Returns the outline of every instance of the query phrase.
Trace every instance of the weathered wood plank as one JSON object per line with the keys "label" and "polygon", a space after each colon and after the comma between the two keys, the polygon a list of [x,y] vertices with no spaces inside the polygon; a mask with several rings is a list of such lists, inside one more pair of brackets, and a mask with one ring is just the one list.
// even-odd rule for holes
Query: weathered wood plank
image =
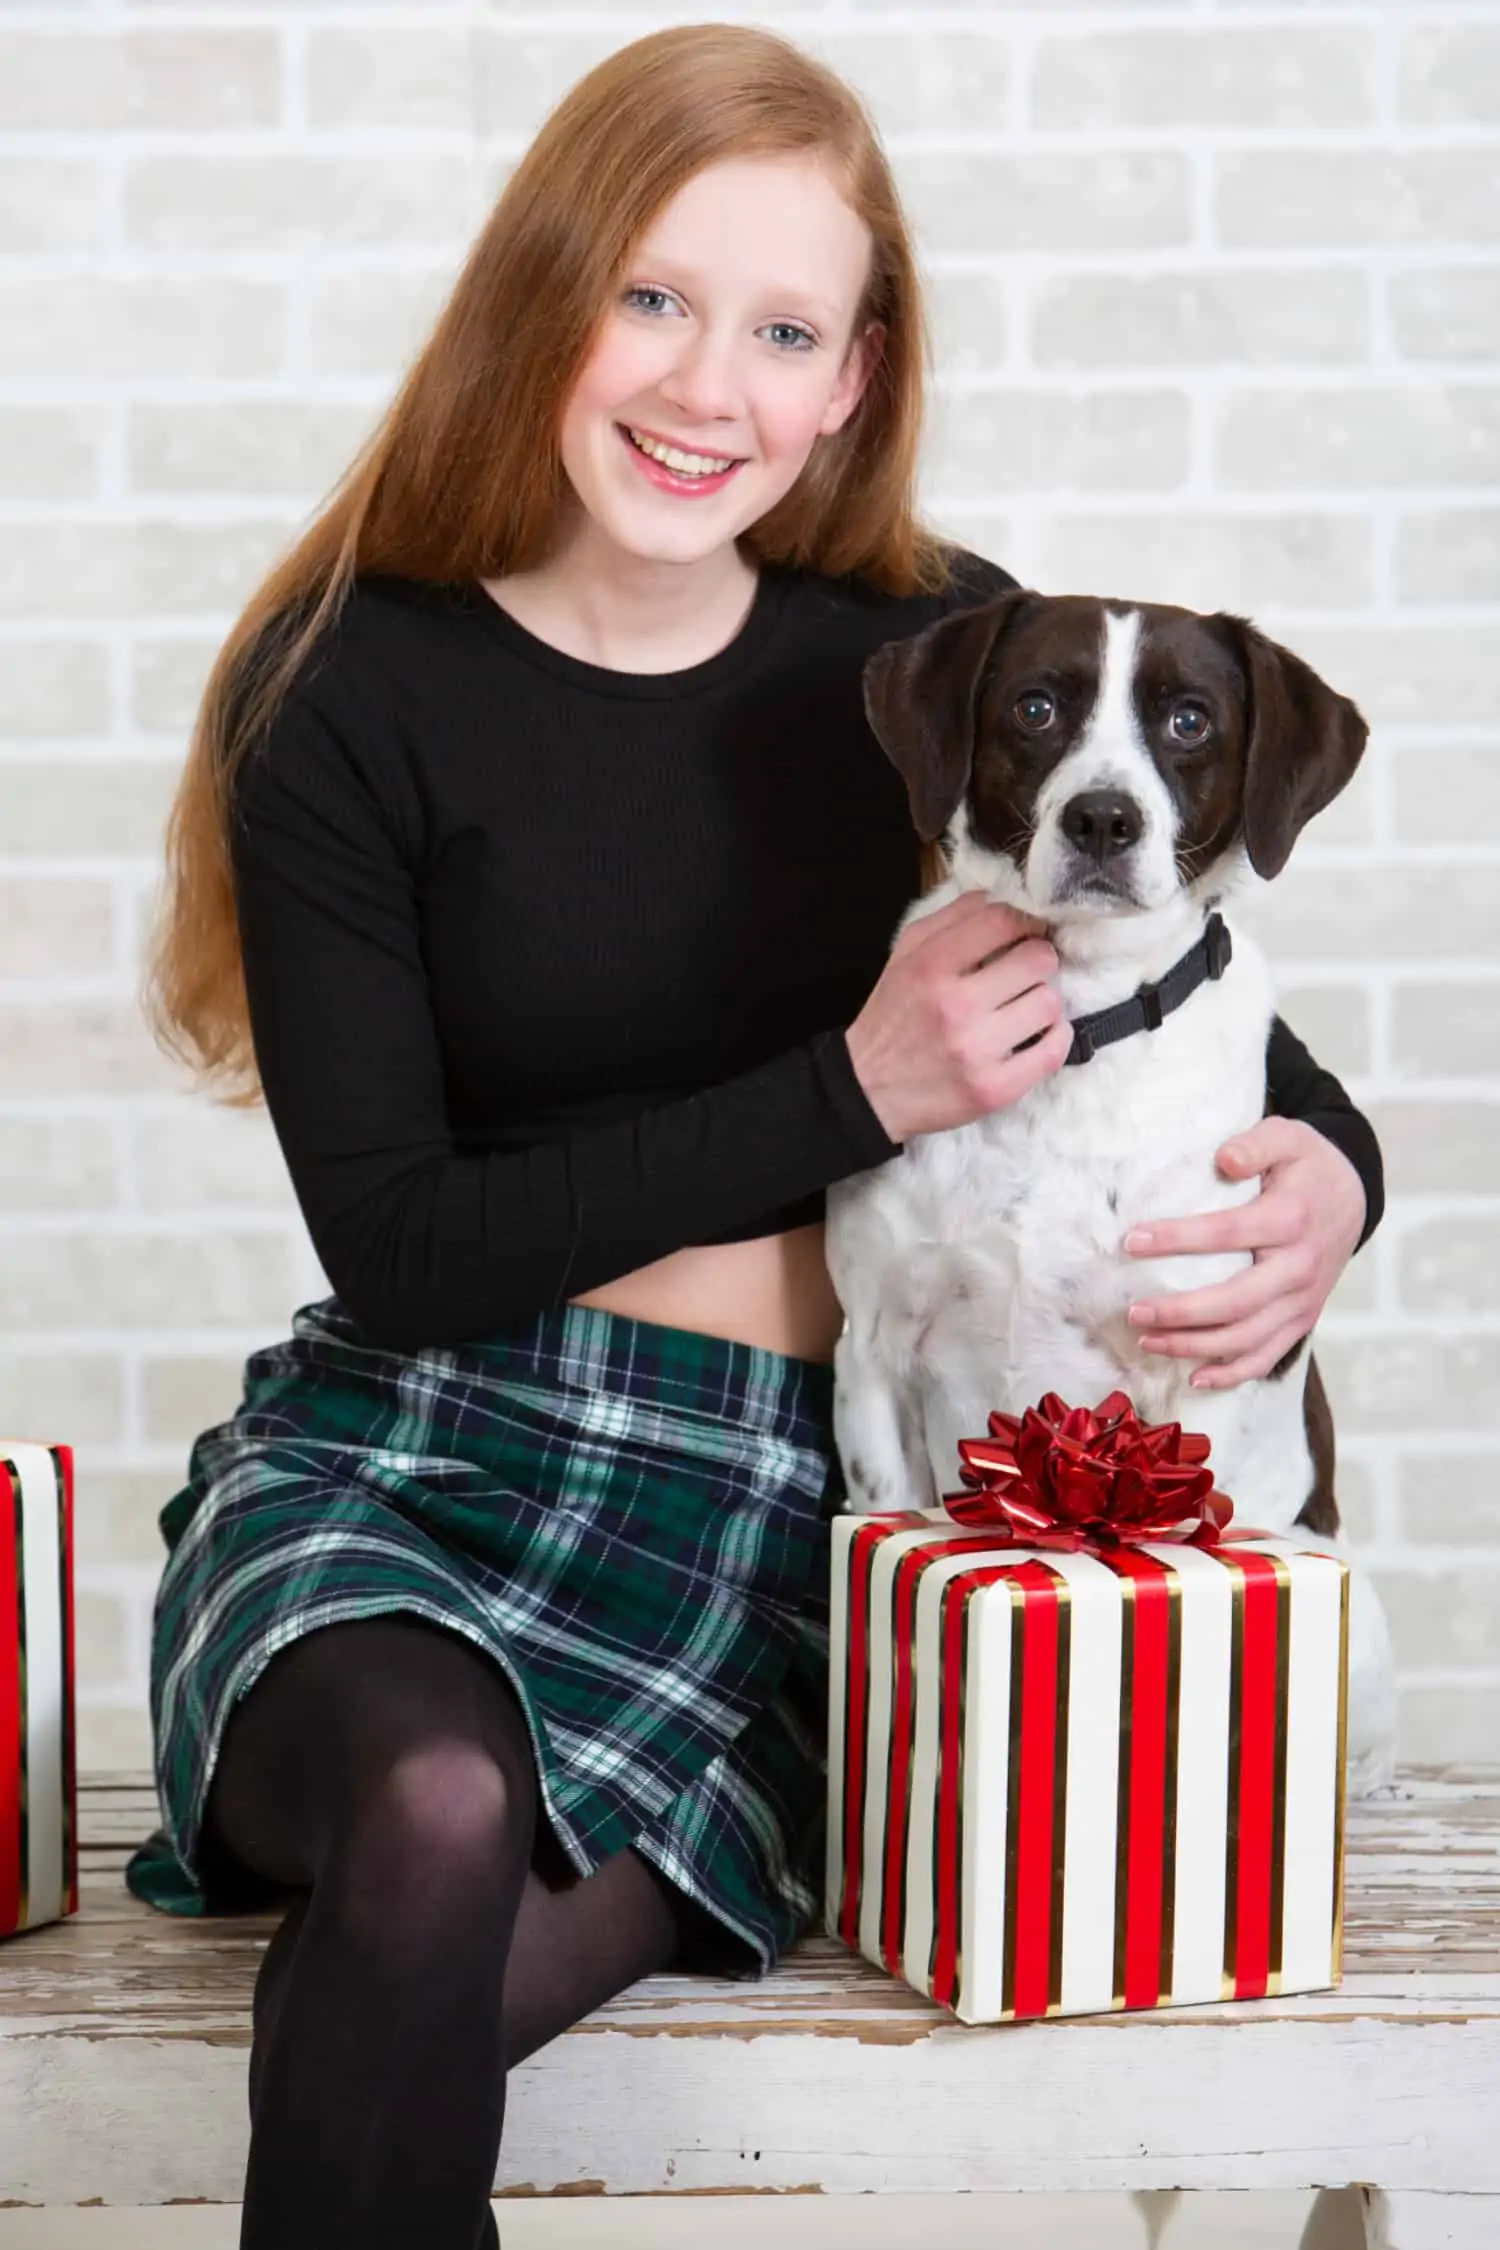
{"label": "weathered wood plank", "polygon": [[[498,2187],[512,2193],[906,2192],[1224,2188],[1291,2189],[1379,2180],[1410,2190],[1500,2193],[1500,2153],[1489,2125],[1500,2089],[1500,2037],[1492,2026],[1237,2022],[1169,2031],[1140,2015],[1131,2052],[1097,2019],[999,2029],[944,2025],[910,2045],[802,2036],[628,2038],[615,2029],[556,2041],[512,2074]],[[210,2044],[56,2037],[0,2041],[0,2202],[124,2204],[240,2198],[248,2140],[243,2049]]]}
{"label": "weathered wood plank", "polygon": [[[275,1913],[176,1921],[135,1901],[121,1879],[126,1857],[158,1817],[148,1776],[88,1777],[80,1797],[82,1913],[76,1918],[19,1936],[0,1948],[0,2031],[75,2032],[248,2039],[249,1997],[259,1959],[279,1916]],[[1404,1777],[1409,1796],[1350,1808],[1343,1987],[1338,1992],[1256,2004],[1271,2017],[1331,2022],[1376,2010],[1398,2017],[1463,2014],[1489,2018],[1500,2008],[1500,1771],[1442,1768]],[[802,2032],[813,2018],[826,2019],[825,2036],[917,2037],[947,2019],[927,2002],[828,1940],[813,1938],[759,1985],[650,1978],[567,2036],[695,2023]],[[1240,2021],[1245,2010],[1163,2010],[1162,2023]],[[1103,2020],[1129,2030],[1136,2017]]]}
{"label": "weathered wood plank", "polygon": [[[648,1978],[513,2073],[501,2184],[511,2193],[829,2192],[1163,2187],[1298,2188],[1368,2181],[1400,2193],[1500,2194],[1500,1987],[1500,1771],[1447,1768],[1404,1777],[1405,1795],[1350,1808],[1345,1981],[1339,1991],[1229,2007],[1200,2007],[1000,2028],[966,2028],[827,1939],[809,1939],[762,1982]],[[81,1793],[83,1904],[80,1916],[0,1944],[0,2202],[237,2200],[247,2140],[245,2065],[252,1981],[276,1914],[175,1921],[132,1900],[120,1877],[126,1855],[158,1817],[148,1777],[90,1778]]]}

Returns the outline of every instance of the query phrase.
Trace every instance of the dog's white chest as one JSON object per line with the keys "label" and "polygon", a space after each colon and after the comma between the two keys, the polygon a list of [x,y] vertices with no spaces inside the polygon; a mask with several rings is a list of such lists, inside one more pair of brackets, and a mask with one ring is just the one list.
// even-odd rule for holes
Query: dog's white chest
{"label": "dog's white chest", "polygon": [[1214,1166],[1217,1149],[1261,1117],[1271,998],[1264,962],[1246,942],[1223,980],[1152,1032],[1103,1050],[1084,1066],[1060,1070],[1011,1107],[954,1130],[917,1137],[888,1165],[829,1188],[827,1243],[831,1275],[846,1312],[901,1394],[922,1401],[930,1457],[951,1462],[953,1437],[980,1429],[990,1408],[1018,1411],[1050,1390],[1087,1402],[1124,1387],[1146,1419],[1172,1419],[1184,1371],[1180,1362],[1143,1352],[1128,1307],[1156,1292],[1206,1287],[1246,1265],[1246,1252],[1152,1260],[1125,1253],[1123,1237],[1137,1223],[1222,1208],[1254,1197],[1258,1182],[1226,1180]]}
{"label": "dog's white chest", "polygon": [[[1128,1229],[1153,1217],[1179,1216],[1238,1202],[1255,1192],[1254,1183],[1229,1183],[1213,1167],[1216,1147],[1260,1115],[1263,1093],[1260,1073],[1245,1069],[1192,1088],[1163,1086],[1135,1067],[1108,1070],[1101,1056],[1084,1068],[1099,1074],[1086,1085],[1083,1071],[1061,1073],[1015,1108],[912,1144],[903,1160],[907,1177],[890,1185],[902,1206],[895,1226],[928,1282],[926,1348],[938,1345],[946,1307],[953,1305],[952,1328],[1005,1344],[1023,1383],[1050,1369],[1042,1388],[1057,1388],[1059,1368],[1102,1347],[1118,1358],[1135,1361],[1127,1307],[1155,1287],[1184,1287],[1183,1260],[1144,1263],[1122,1249]],[[1194,1285],[1225,1277],[1245,1261],[1236,1255],[1220,1261],[1191,1260]],[[948,1253],[934,1260],[928,1246]]]}

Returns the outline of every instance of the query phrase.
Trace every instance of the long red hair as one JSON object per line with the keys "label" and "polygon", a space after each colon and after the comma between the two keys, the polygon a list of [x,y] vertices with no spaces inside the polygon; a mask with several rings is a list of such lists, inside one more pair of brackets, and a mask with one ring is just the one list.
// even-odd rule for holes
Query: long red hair
{"label": "long red hair", "polygon": [[793,488],[741,537],[753,560],[861,576],[895,595],[944,589],[951,579],[943,540],[916,521],[913,499],[930,346],[911,243],[889,166],[862,102],[840,78],[787,40],[757,27],[711,24],[673,27],[636,40],[598,63],[557,104],[509,179],[428,339],[382,420],[306,531],[253,594],[217,656],[205,689],[167,828],[167,877],[148,970],[145,1010],[158,1040],[239,1104],[258,1099],[227,835],[235,767],[264,730],[296,671],[362,572],[450,584],[526,570],[546,556],[568,487],[554,436],[558,418],[637,240],[679,188],[705,166],[727,157],[819,153],[872,238],[871,267],[852,333],[880,321],[884,348],[856,408],[836,434],[819,436]]}

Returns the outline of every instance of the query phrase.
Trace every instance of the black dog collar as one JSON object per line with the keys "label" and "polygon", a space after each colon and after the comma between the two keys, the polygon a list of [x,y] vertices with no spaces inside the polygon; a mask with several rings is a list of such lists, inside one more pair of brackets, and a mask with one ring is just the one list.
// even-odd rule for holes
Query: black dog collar
{"label": "black dog collar", "polygon": [[1232,956],[1231,934],[1217,911],[1211,911],[1199,940],[1157,982],[1143,985],[1127,1000],[1072,1020],[1073,1044],[1065,1059],[1066,1065],[1087,1063],[1099,1049],[1141,1031],[1158,1029],[1165,1016],[1176,1010],[1203,981],[1220,979]]}

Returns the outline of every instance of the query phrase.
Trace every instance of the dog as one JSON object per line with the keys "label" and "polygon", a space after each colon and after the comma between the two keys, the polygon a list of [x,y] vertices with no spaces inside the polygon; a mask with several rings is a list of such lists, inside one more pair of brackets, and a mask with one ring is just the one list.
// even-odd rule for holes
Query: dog
{"label": "dog", "polygon": [[[1209,1436],[1216,1483],[1233,1497],[1237,1521],[1341,1553],[1329,1405],[1306,1337],[1265,1376],[1219,1391],[1189,1388],[1193,1362],[1143,1351],[1126,1315],[1132,1301],[1226,1280],[1252,1262],[1249,1252],[1138,1259],[1121,1246],[1134,1224],[1247,1202],[1260,1183],[1221,1177],[1214,1152],[1264,1115],[1273,985],[1264,953],[1217,910],[1236,882],[1279,874],[1302,827],[1349,782],[1368,733],[1357,707],[1241,617],[1017,589],[876,651],[862,677],[871,729],[905,782],[918,836],[940,842],[948,876],[908,907],[896,932],[974,888],[1045,921],[1075,1042],[1068,1062],[1012,1104],[952,1129],[910,1136],[899,1156],[827,1188],[826,1258],[846,1319],[834,1356],[834,1437],[853,1511],[934,1506],[959,1483],[957,1439],[985,1435],[991,1409],[1019,1413],[1050,1390],[1081,1406],[1123,1390],[1144,1422],[1174,1422]],[[1349,1788],[1363,1794],[1390,1781],[1395,1688],[1388,1634],[1374,1585],[1351,1564]],[[1141,995],[1125,1032],[1098,1013]]]}

